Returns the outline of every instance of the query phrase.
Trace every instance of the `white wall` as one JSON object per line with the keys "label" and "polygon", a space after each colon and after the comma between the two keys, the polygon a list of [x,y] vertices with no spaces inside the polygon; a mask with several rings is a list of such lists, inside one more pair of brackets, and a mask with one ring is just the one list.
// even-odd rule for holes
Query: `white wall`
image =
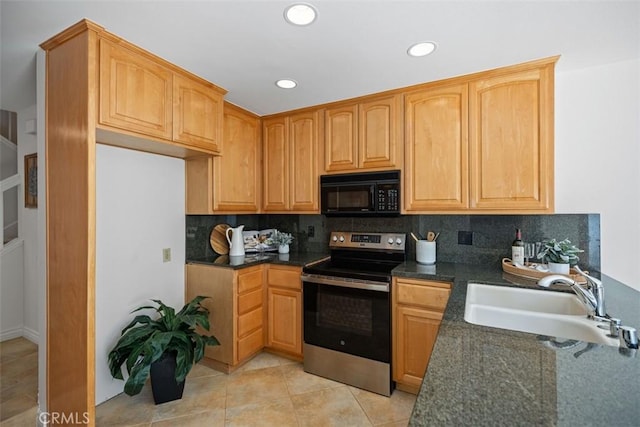
{"label": "white wall", "polygon": [[[24,188],[19,194],[19,234],[24,243],[24,305],[23,309],[24,325],[23,335],[32,341],[37,343],[39,338],[38,311],[38,291],[39,285],[37,276],[39,263],[38,250],[39,240],[37,222],[38,212],[42,207],[39,202],[38,208],[24,208]],[[25,133],[26,127],[25,123],[36,118],[36,104],[26,109],[17,112],[18,140],[18,163],[19,173],[24,177],[24,156],[38,151],[37,144],[37,135]],[[38,202],[42,200],[44,192],[39,189]],[[39,163],[42,155],[39,155]]]}
{"label": "white wall", "polygon": [[0,250],[0,341],[4,341],[22,336],[23,326],[23,308],[24,294],[22,285],[23,281],[23,242],[20,240],[14,240]]}
{"label": "white wall", "polygon": [[[108,369],[108,353],[120,337],[120,331],[133,319],[132,310],[142,305],[150,305],[150,299],[160,299],[168,305],[182,307],[184,300],[185,223],[184,190],[185,185],[183,160],[102,145],[97,146],[96,186],[97,190],[96,273],[96,405],[122,392],[124,385],[123,381],[112,379]],[[172,248],[172,261],[163,264],[162,248]]]}
{"label": "white wall", "polygon": [[555,133],[556,213],[601,213],[601,250],[602,272],[640,291],[640,191],[640,59],[556,74]]}

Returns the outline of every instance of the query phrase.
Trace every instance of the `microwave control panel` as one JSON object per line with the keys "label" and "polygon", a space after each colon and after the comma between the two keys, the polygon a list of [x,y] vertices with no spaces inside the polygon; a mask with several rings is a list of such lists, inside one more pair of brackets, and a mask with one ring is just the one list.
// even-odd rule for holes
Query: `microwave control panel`
{"label": "microwave control panel", "polygon": [[399,190],[397,185],[389,184],[379,184],[377,187],[377,210],[380,212],[398,212],[400,209],[399,194]]}

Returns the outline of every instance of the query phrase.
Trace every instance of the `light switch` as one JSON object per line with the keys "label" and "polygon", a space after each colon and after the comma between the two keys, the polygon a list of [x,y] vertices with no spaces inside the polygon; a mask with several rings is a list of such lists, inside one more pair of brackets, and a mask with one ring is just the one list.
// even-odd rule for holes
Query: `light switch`
{"label": "light switch", "polygon": [[165,248],[162,250],[163,258],[163,262],[170,262],[171,260],[171,248]]}

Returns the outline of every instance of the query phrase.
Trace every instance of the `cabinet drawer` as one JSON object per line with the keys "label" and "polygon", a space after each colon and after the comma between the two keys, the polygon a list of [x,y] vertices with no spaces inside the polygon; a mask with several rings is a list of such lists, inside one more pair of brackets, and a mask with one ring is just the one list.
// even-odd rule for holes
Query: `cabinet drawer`
{"label": "cabinet drawer", "polygon": [[262,267],[257,267],[257,268],[246,271],[239,273],[238,278],[238,293],[242,294],[251,290],[262,286],[263,278],[263,272]]}
{"label": "cabinet drawer", "polygon": [[260,288],[239,296],[238,299],[238,314],[241,315],[261,306],[263,302],[263,293],[261,288]]}
{"label": "cabinet drawer", "polygon": [[280,267],[276,268],[270,267],[268,271],[268,284],[271,286],[275,286],[295,289],[300,290],[301,288],[301,282],[300,277],[301,273],[301,269],[296,267],[292,268],[282,268]]}
{"label": "cabinet drawer", "polygon": [[237,362],[243,361],[243,360],[262,349],[263,345],[263,330],[264,329],[260,328],[243,338],[237,341]]}
{"label": "cabinet drawer", "polygon": [[450,293],[450,285],[442,282],[412,282],[398,281],[396,285],[397,299],[397,303],[417,306],[442,311],[445,309]]}
{"label": "cabinet drawer", "polygon": [[263,314],[262,307],[245,314],[238,317],[238,338],[242,337],[246,335],[250,332],[257,328],[261,327],[263,322]]}

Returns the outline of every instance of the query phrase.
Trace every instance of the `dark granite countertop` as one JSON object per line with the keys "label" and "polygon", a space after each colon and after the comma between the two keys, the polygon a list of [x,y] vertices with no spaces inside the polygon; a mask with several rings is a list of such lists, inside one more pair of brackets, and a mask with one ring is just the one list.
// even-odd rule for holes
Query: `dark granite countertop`
{"label": "dark granite countertop", "polygon": [[209,264],[213,266],[236,269],[241,269],[255,265],[268,263],[275,264],[298,266],[304,266],[324,259],[328,257],[329,253],[299,252],[291,252],[288,254],[280,254],[276,252],[266,252],[262,254],[247,254],[241,257],[232,257],[225,255],[220,255],[202,258],[191,258],[186,261],[188,263]]}
{"label": "dark granite countertop", "polygon": [[[475,282],[511,286],[537,287],[535,282],[503,273],[499,265],[486,266],[445,263],[428,266],[407,262],[393,270],[393,275],[398,276],[453,282],[452,291],[421,389],[418,395],[409,426],[472,426],[522,425],[579,426],[596,425],[619,426],[640,426],[640,350],[632,357],[617,348],[559,339],[552,343],[537,335],[474,325],[464,321],[467,282]],[[622,319],[623,324],[640,329],[640,293],[603,274],[608,314]]]}

